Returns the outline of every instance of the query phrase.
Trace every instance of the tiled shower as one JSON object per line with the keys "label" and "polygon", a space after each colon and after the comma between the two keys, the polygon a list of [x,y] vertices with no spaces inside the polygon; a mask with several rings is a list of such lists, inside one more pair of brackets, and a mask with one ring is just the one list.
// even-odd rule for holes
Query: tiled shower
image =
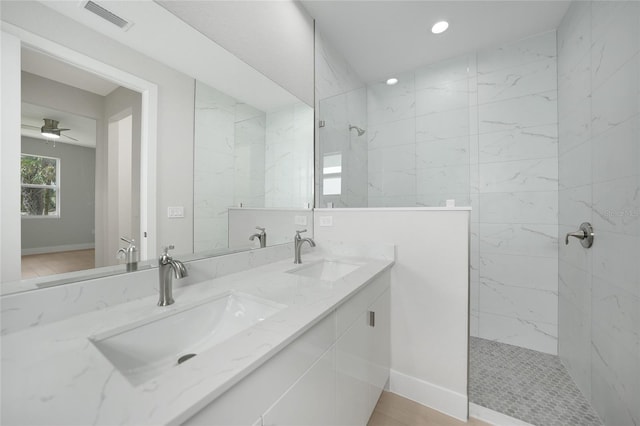
{"label": "tiled shower", "polygon": [[[334,153],[342,146],[344,183],[342,195],[322,195],[321,206],[331,201],[335,207],[403,207],[444,206],[447,199],[454,199],[457,205],[473,207],[471,231],[471,335],[499,341],[557,355],[558,169],[556,39],[554,31],[508,45],[471,54],[398,75],[399,83],[393,87],[380,82],[320,101],[320,116],[326,126],[320,130],[321,156]],[[368,129],[363,137],[348,131],[348,123],[355,123]]]}
{"label": "tiled shower", "polygon": [[[320,169],[316,183],[321,207],[399,207],[444,206],[447,200],[473,207],[471,229],[470,335],[476,337],[556,356],[605,425],[640,425],[637,399],[640,394],[640,204],[640,99],[639,86],[640,4],[634,1],[594,2],[574,1],[558,29],[396,75],[400,82],[393,87],[379,82],[358,85],[347,63],[336,61],[332,73],[342,73],[341,87],[320,87],[318,117],[325,126],[318,130]],[[324,177],[322,173],[324,156],[341,156],[341,193],[323,190]],[[563,237],[587,220],[597,231],[593,248],[584,250],[576,239],[565,246]],[[362,137],[348,127],[355,124],[367,131]],[[328,62],[331,51],[323,55]]]}

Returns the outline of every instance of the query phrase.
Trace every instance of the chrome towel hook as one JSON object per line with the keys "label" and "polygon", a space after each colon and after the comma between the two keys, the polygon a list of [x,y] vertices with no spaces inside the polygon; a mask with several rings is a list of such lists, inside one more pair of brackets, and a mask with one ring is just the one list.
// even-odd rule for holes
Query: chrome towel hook
{"label": "chrome towel hook", "polygon": [[565,237],[565,244],[568,245],[569,243],[569,237],[574,237],[580,239],[582,246],[586,248],[590,248],[593,244],[594,239],[594,235],[593,228],[591,224],[587,222],[583,222],[580,226],[580,230],[579,231],[567,233]]}

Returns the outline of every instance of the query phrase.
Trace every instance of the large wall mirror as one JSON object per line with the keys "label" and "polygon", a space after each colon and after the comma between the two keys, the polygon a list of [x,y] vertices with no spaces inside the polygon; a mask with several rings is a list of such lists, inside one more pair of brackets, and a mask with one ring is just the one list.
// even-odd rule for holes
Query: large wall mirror
{"label": "large wall mirror", "polygon": [[[102,2],[114,12],[130,19],[135,24],[126,31],[111,29],[74,2],[2,2],[2,31],[21,40],[21,109],[19,142],[12,159],[20,163],[20,179],[9,192],[3,180],[3,197],[10,193],[20,194],[20,204],[15,213],[21,226],[14,248],[19,254],[20,268],[10,274],[4,262],[2,270],[2,294],[30,290],[94,277],[127,272],[124,260],[117,257],[118,251],[128,245],[120,237],[135,240],[139,255],[138,269],[153,267],[161,247],[173,244],[176,256],[189,259],[260,247],[259,228],[266,228],[268,246],[290,241],[295,229],[312,228],[310,210],[313,200],[313,108],[241,61],[155,2]],[[223,79],[211,70],[214,63],[231,77]],[[161,45],[168,31],[173,35],[171,45]],[[10,234],[3,217],[3,241]]]}
{"label": "large wall mirror", "polygon": [[[194,165],[194,249],[196,253],[212,249],[237,248],[255,246],[260,242],[254,236],[263,232],[267,234],[266,244],[282,243],[291,239],[290,233],[296,217],[310,217],[309,209],[312,198],[313,142],[313,109],[300,101],[264,111],[230,96],[200,81],[196,81],[195,92]],[[254,217],[246,216],[252,210]],[[287,216],[290,223],[286,226]]]}

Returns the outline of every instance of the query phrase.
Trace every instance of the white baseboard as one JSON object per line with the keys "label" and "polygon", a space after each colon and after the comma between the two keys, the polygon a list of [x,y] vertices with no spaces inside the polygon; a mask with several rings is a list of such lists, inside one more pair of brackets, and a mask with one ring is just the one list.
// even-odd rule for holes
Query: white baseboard
{"label": "white baseboard", "polygon": [[21,256],[29,255],[50,253],[70,251],[79,250],[91,249],[95,248],[95,243],[84,243],[82,244],[75,244],[55,246],[33,248],[29,249],[25,249],[21,250]]}
{"label": "white baseboard", "polygon": [[389,383],[389,390],[394,393],[441,412],[450,416],[466,422],[468,414],[468,400],[467,396],[417,378],[409,376],[391,369]]}
{"label": "white baseboard", "polygon": [[485,422],[495,426],[532,426],[531,424],[498,412],[485,407],[480,406],[471,402],[469,405],[469,416]]}

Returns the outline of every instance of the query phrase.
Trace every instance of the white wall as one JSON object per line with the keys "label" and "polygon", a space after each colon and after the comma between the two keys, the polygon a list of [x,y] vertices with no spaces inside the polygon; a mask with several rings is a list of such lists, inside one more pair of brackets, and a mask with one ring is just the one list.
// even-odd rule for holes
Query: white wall
{"label": "white wall", "polygon": [[[140,224],[140,185],[141,169],[140,165],[141,145],[141,104],[142,98],[140,93],[121,87],[119,87],[104,97],[104,125],[110,125],[110,121],[122,119],[126,114],[131,114],[131,127],[130,131],[131,145],[129,152],[131,165],[129,174],[131,183],[128,198],[130,207],[119,214],[128,215],[127,221],[131,223],[129,231],[118,230],[119,226],[109,229],[103,227],[96,232],[96,240],[109,242],[100,245],[104,253],[96,253],[96,258],[100,259],[98,255],[102,256],[102,265],[108,265],[117,263],[113,255],[124,243],[120,242],[120,237],[135,238],[137,247],[142,239]],[[105,162],[108,151],[113,147],[101,145],[97,149],[99,155],[97,161],[103,160],[97,170],[100,174],[97,178],[100,190],[104,194],[114,190],[106,187],[107,169],[109,165]],[[96,222],[102,219],[103,212],[109,212],[107,217],[114,217],[116,208],[123,210],[117,203],[110,203],[104,204],[104,199],[97,200],[101,203],[101,208],[96,212],[102,216],[96,218]],[[122,167],[119,161],[117,169]]]}
{"label": "white wall", "polygon": [[[467,381],[469,274],[468,264],[469,244],[469,209],[449,210],[439,209],[319,209],[314,211],[314,238],[320,247],[324,241],[340,241],[360,243],[396,244],[396,263],[391,272],[391,369],[390,390],[455,417],[467,419]],[[327,217],[331,217],[332,226],[322,226]]]}
{"label": "white wall", "polygon": [[594,245],[586,250],[573,238],[568,245],[561,243],[559,254],[559,356],[606,426],[640,424],[640,292],[640,114],[640,2],[577,1],[572,3],[558,30],[559,190],[559,239],[563,240],[566,233],[575,231],[583,221],[592,222],[595,234]]}
{"label": "white wall", "polygon": [[[191,210],[193,203],[193,176],[191,172],[193,161],[193,79],[100,34],[36,2],[1,2],[2,20],[109,65],[158,85],[157,170],[157,247],[150,247],[150,256],[154,257],[160,246],[174,244],[176,248],[175,254],[191,253],[193,245],[193,226]],[[185,206],[185,218],[179,220],[167,218],[167,206]],[[3,161],[13,161],[8,158],[3,156]]]}
{"label": "white wall", "polygon": [[[0,96],[2,100],[0,133],[2,142],[0,146],[0,191],[3,195],[0,199],[0,278],[2,282],[6,282],[19,280],[21,275],[20,261],[20,251],[15,242],[20,240],[21,227],[20,208],[20,199],[19,195],[20,179],[19,163],[20,153],[20,126],[21,96],[20,41],[15,37],[2,31],[0,35],[1,51],[2,57],[0,61]],[[14,196],[5,196],[5,194],[14,194]],[[6,125],[9,123],[16,123],[16,125]]]}
{"label": "white wall", "polygon": [[159,3],[226,49],[296,96],[308,105],[313,105],[314,87],[314,60],[312,47],[314,38],[314,21],[297,1],[286,0],[284,1],[228,1],[192,2],[160,1]]}

